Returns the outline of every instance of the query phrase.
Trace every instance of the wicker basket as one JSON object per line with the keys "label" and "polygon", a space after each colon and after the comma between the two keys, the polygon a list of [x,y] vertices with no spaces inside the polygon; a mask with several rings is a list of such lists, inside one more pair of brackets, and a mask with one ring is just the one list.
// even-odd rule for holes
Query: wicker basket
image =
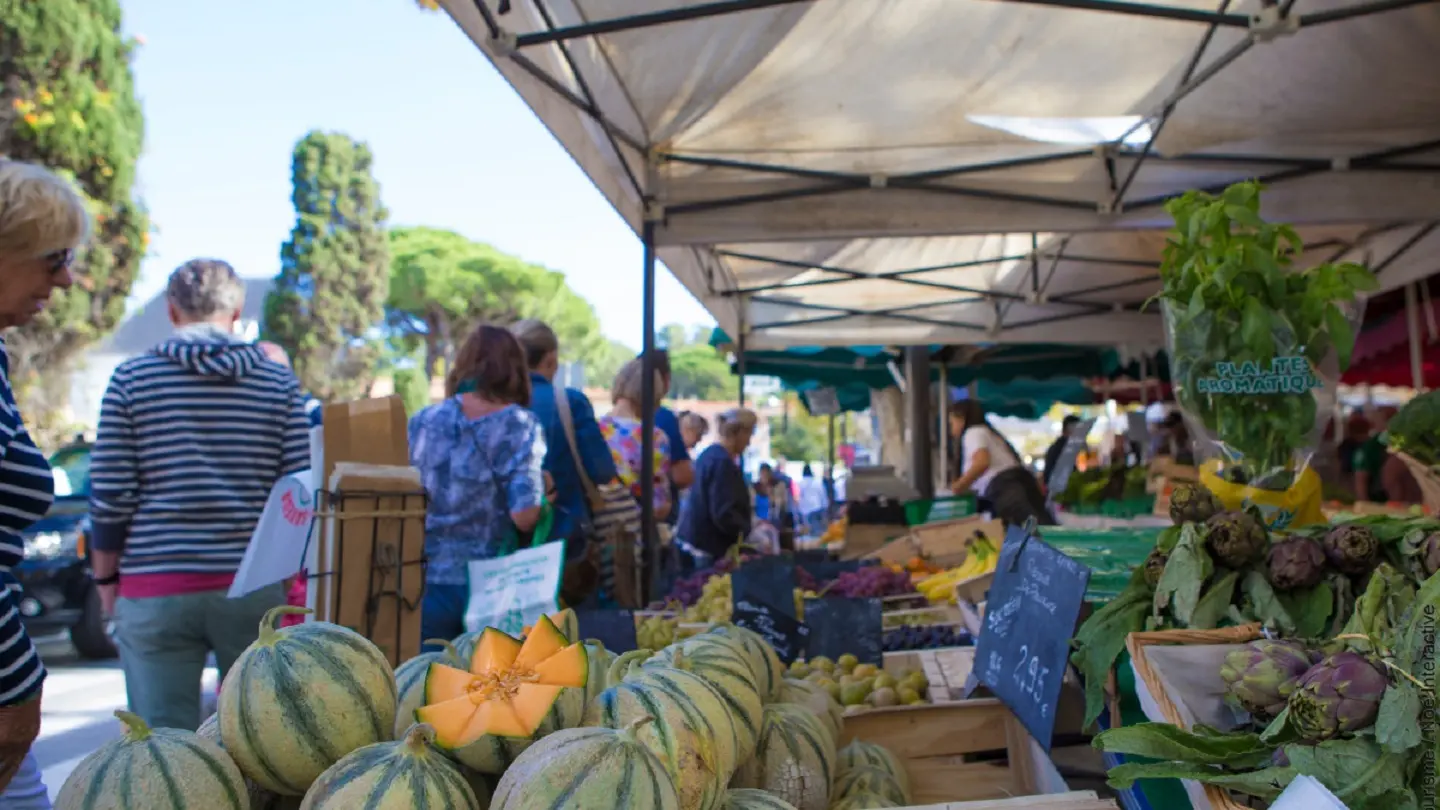
{"label": "wicker basket", "polygon": [[[1178,727],[1184,727],[1184,720],[1174,701],[1166,692],[1163,683],[1146,655],[1146,648],[1155,645],[1200,645],[1243,644],[1262,637],[1262,624],[1250,624],[1240,626],[1210,630],[1172,630],[1131,633],[1125,641],[1137,676],[1142,680],[1166,721]],[[1201,785],[1212,810],[1247,810],[1247,806],[1236,802],[1225,789],[1210,785]]]}
{"label": "wicker basket", "polygon": [[1405,453],[1394,454],[1405,464],[1421,489],[1424,507],[1433,514],[1440,514],[1440,477],[1433,468]]}

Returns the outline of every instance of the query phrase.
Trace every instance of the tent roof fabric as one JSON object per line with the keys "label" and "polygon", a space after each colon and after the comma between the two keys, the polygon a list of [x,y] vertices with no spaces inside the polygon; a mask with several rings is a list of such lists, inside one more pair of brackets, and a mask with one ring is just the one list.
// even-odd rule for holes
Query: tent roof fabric
{"label": "tent roof fabric", "polygon": [[1046,0],[442,0],[442,5],[505,76],[637,233],[652,227],[660,258],[731,334],[746,333],[746,347],[1064,342],[1154,347],[1161,341],[1158,316],[1139,307],[1156,289],[1167,198],[1192,188],[1213,189],[1257,176],[1268,184],[1265,215],[1300,226],[1312,263],[1346,256],[1388,263],[1381,281],[1393,287],[1438,269],[1440,186],[1440,7],[1434,0],[1289,0],[1263,8],[1254,0]]}

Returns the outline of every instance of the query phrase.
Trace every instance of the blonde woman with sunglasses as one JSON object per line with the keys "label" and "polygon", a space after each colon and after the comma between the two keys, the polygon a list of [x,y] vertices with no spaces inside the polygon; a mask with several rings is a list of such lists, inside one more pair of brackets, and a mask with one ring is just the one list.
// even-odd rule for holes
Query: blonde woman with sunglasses
{"label": "blonde woman with sunglasses", "polygon": [[[48,810],[50,806],[38,765],[29,750],[38,733],[44,667],[23,625],[14,596],[19,584],[10,570],[24,558],[23,531],[46,514],[54,498],[53,476],[48,462],[28,434],[13,393],[8,357],[0,338],[0,806],[12,810]],[[84,204],[69,183],[39,166],[0,159],[0,330],[26,325],[45,309],[53,291],[68,289],[74,281],[70,272],[75,251],[89,236],[90,218]]]}

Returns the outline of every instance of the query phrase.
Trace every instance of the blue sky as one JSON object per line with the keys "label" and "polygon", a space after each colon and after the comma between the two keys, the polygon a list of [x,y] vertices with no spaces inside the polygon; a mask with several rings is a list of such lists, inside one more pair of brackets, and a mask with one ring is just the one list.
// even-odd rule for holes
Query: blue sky
{"label": "blue sky", "polygon": [[[345,132],[370,143],[392,224],[446,227],[566,274],[570,284],[594,305],[606,335],[638,347],[641,337],[641,251],[638,239],[480,52],[444,13],[424,13],[410,0],[250,0],[240,3],[122,0],[126,28],[146,41],[135,60],[137,86],[147,118],[146,149],[140,168],[140,189],[158,228],[131,301],[140,302],[160,291],[171,268],[196,255],[224,258],[245,276],[272,276],[278,269],[278,252],[293,223],[288,161],[294,142],[311,128]],[[659,322],[713,323],[708,313],[663,269],[656,287]]]}

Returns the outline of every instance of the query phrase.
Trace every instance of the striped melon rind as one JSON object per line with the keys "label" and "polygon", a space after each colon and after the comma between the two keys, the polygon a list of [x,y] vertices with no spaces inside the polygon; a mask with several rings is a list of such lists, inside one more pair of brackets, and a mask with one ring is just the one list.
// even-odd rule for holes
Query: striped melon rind
{"label": "striped melon rind", "polygon": [[646,745],[638,740],[633,728],[616,729],[587,727],[560,731],[547,737],[524,752],[506,772],[497,786],[490,810],[580,810],[584,808],[614,808],[618,810],[683,810],[672,779],[665,767]]}
{"label": "striped melon rind", "polygon": [[901,808],[905,805],[895,803],[883,795],[862,792],[848,795],[839,799],[830,806],[829,810],[874,810],[886,808]]}
{"label": "striped melon rind", "polygon": [[742,743],[741,736],[721,696],[709,683],[689,672],[663,668],[638,673],[606,690],[588,709],[585,725],[620,729],[646,717],[654,718],[652,722],[637,729],[636,736],[665,766],[679,792],[681,810],[716,810],[719,806]]}
{"label": "striped melon rind", "polygon": [[713,640],[683,643],[665,648],[643,664],[642,671],[663,668],[677,668],[692,672],[713,686],[731,714],[740,736],[735,762],[743,762],[753,754],[763,714],[763,703],[754,686],[744,654],[727,640],[715,636]]}
{"label": "striped melon rind", "polygon": [[779,797],[765,791],[754,789],[734,789],[727,792],[722,810],[796,810],[794,806]]}
{"label": "striped melon rind", "polygon": [[767,706],[755,755],[738,769],[731,782],[731,788],[748,788],[764,790],[779,796],[800,810],[828,810],[836,753],[833,741],[824,725],[814,714],[804,707],[781,703]]}
{"label": "striped melon rind", "polygon": [[467,664],[460,661],[452,646],[438,651],[421,653],[402,664],[394,671],[397,690],[397,708],[393,736],[397,739],[401,738],[415,721],[415,711],[424,705],[424,683],[431,663],[437,662],[468,669]]}
{"label": "striped melon rind", "polygon": [[[280,797],[248,779],[245,779],[250,799],[249,810],[291,810],[300,806],[300,797]],[[220,732],[218,714],[211,714],[196,731],[197,735],[224,748],[223,741]]]}
{"label": "striped melon rind", "polygon": [[417,725],[408,730],[404,739],[394,742],[382,742],[360,748],[347,755],[320,775],[307,794],[300,810],[354,810],[358,808],[442,808],[446,810],[480,810],[485,806],[457,767],[433,747],[433,731],[429,726]]}
{"label": "striped melon rind", "polygon": [[886,771],[894,777],[904,791],[909,795],[909,783],[908,774],[902,762],[893,752],[882,746],[860,740],[854,740],[838,752],[838,769],[841,773],[859,767],[873,767]]}
{"label": "striped melon rind", "polygon": [[834,742],[838,746],[843,727],[844,709],[825,688],[815,683],[786,677],[782,685],[779,702],[803,706],[813,712],[822,722],[831,733]]}
{"label": "striped melon rind", "polygon": [[854,794],[868,793],[884,796],[900,806],[909,804],[909,793],[889,771],[878,767],[858,766],[846,770],[837,777],[832,788],[833,792],[842,797]]}
{"label": "striped melon rind", "polygon": [[116,714],[126,726],[126,735],[105,744],[82,760],[64,782],[55,801],[54,810],[94,810],[98,808],[204,808],[208,810],[249,810],[249,792],[240,770],[221,747],[193,732],[165,728],[150,730],[138,716],[119,710]]}
{"label": "striped melon rind", "polygon": [[393,738],[397,701],[395,678],[389,662],[373,643],[351,630],[330,623],[308,622],[276,631],[273,623],[282,614],[309,612],[304,609],[284,606],[270,610],[261,624],[259,638],[235,661],[220,691],[217,713],[225,748],[245,776],[269,791],[282,795],[303,795],[323,771],[356,749]]}
{"label": "striped melon rind", "polygon": [[749,658],[757,687],[763,700],[768,703],[778,701],[786,670],[772,647],[760,636],[752,631],[730,624],[720,624],[697,637],[712,634],[731,639],[738,642]]}

